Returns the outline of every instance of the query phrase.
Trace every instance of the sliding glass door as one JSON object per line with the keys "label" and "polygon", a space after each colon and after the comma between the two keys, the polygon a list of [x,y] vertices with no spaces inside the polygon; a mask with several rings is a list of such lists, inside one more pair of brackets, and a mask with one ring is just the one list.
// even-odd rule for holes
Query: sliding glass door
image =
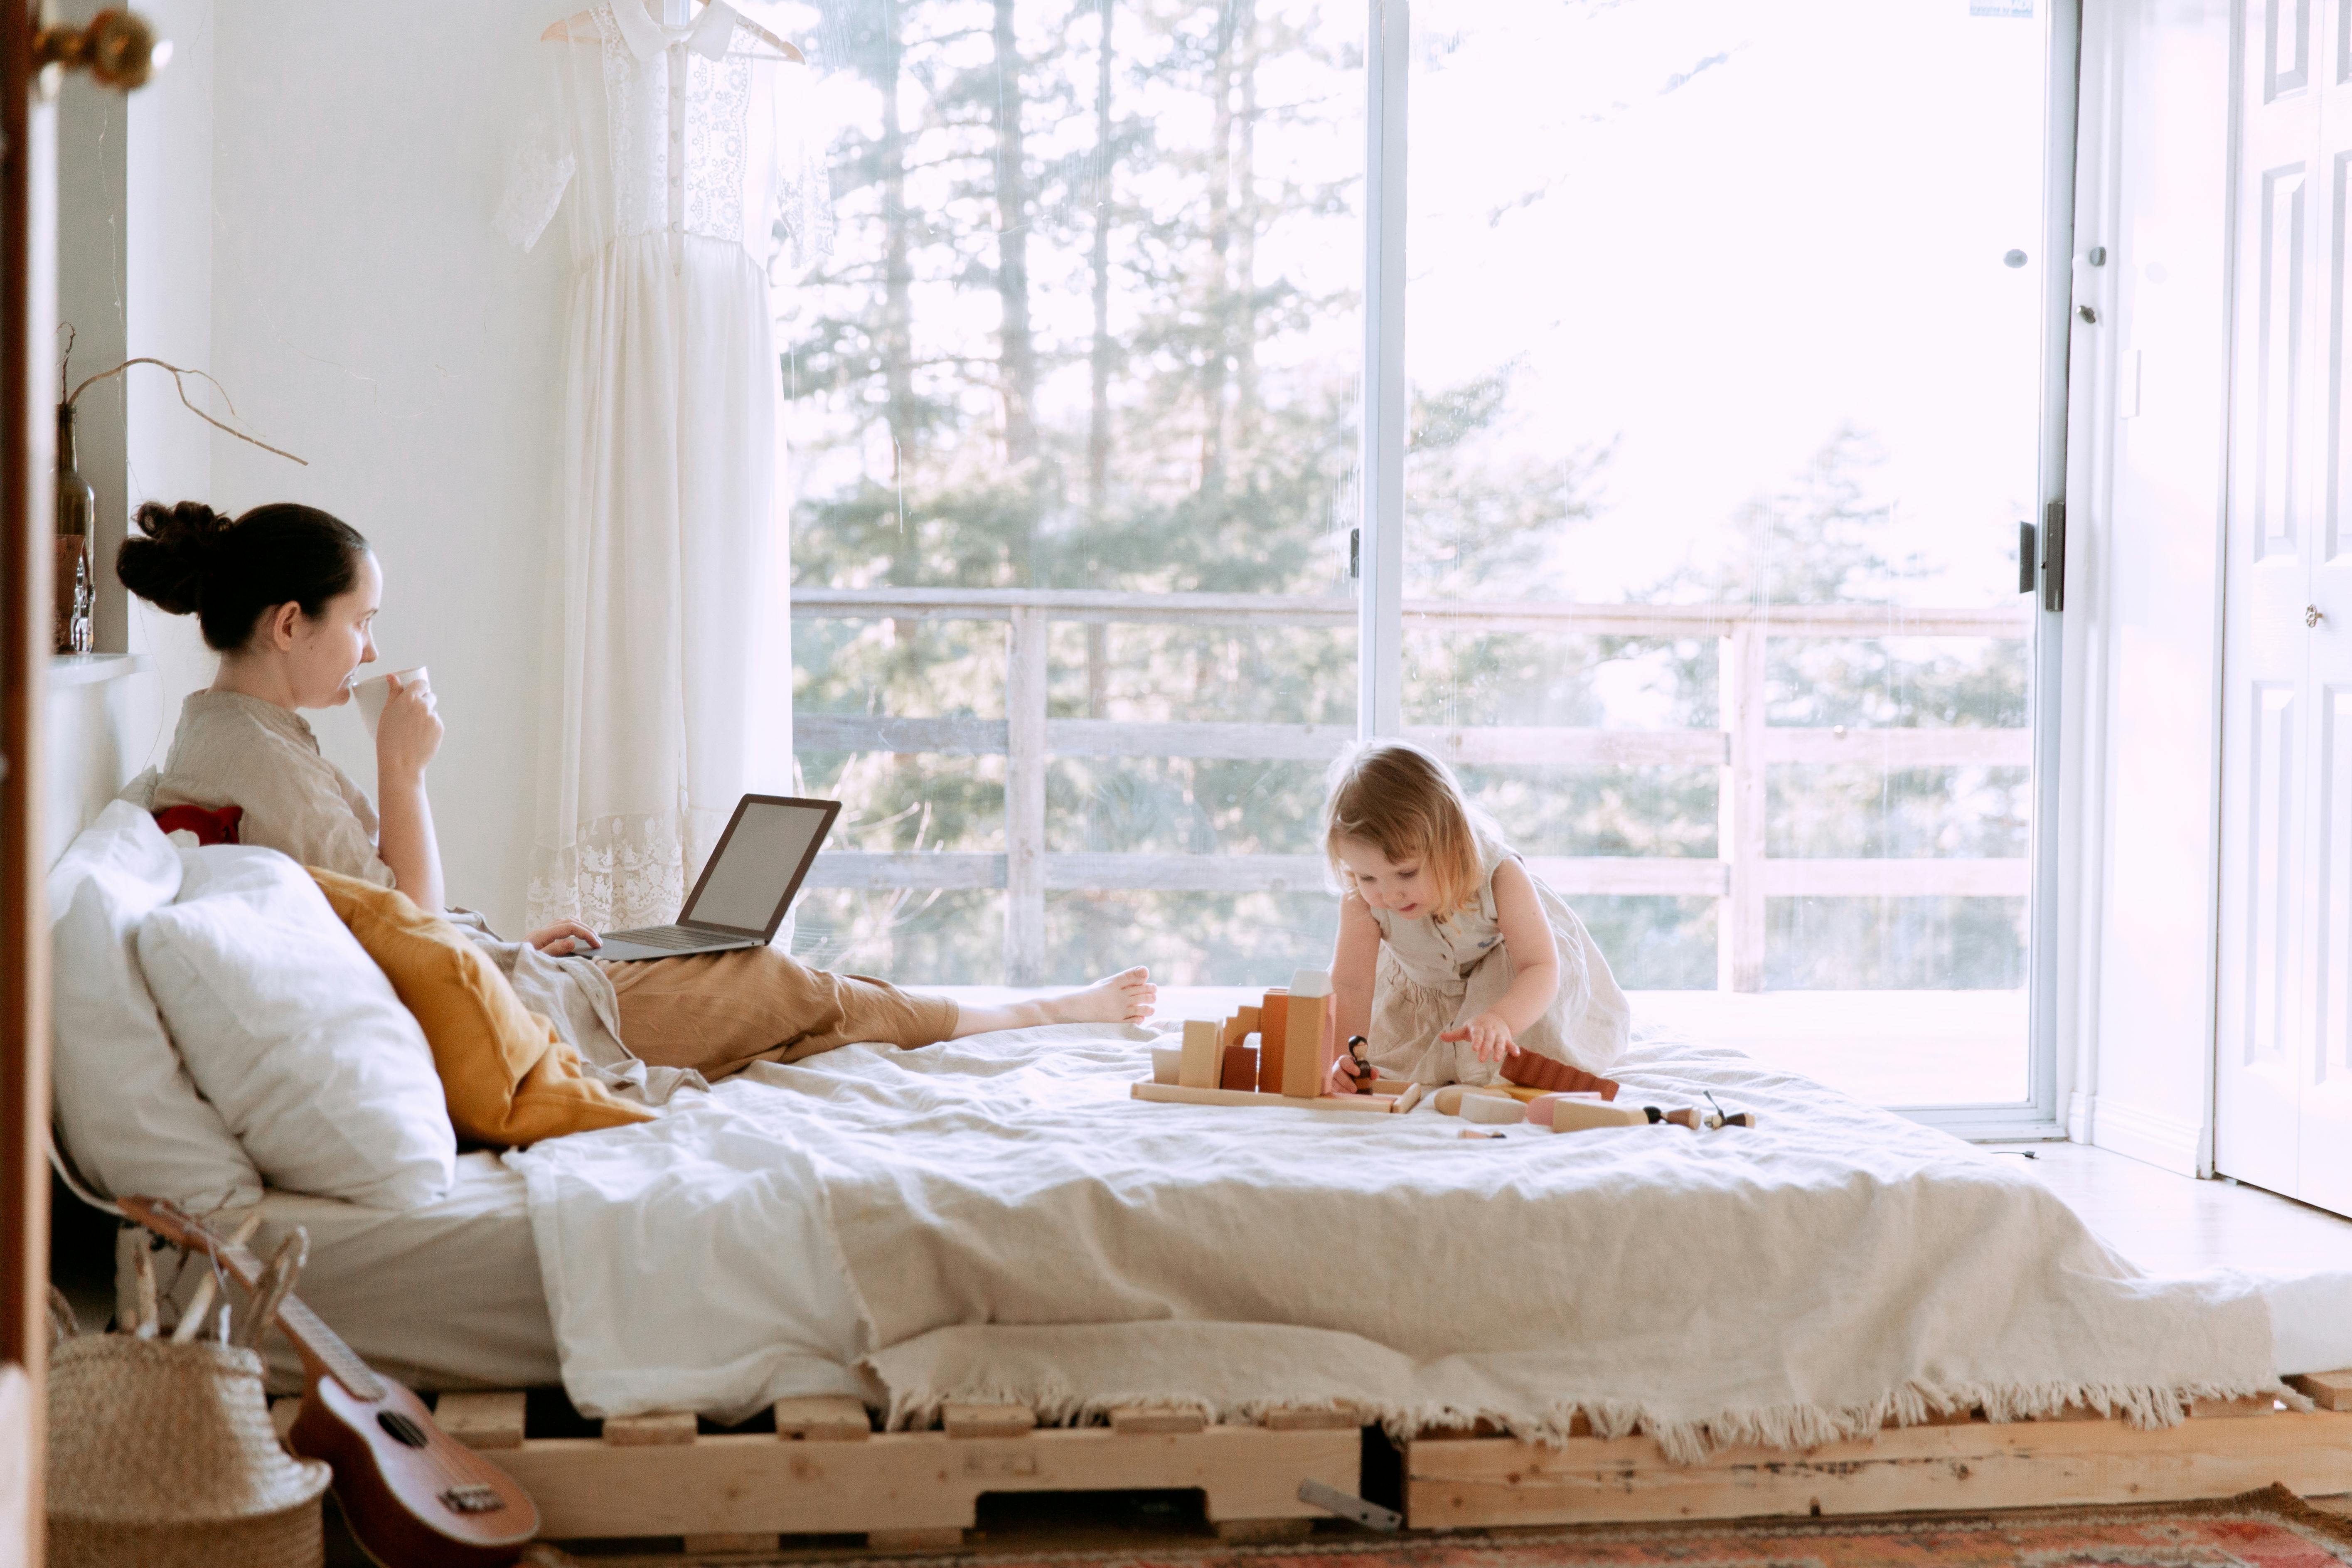
{"label": "sliding glass door", "polygon": [[2067,261],[2045,250],[2047,0],[1415,0],[1411,34],[1402,683],[1403,726],[1455,758],[1479,799],[1591,924],[1644,1017],[1726,1037],[1867,1098],[1907,1106],[2028,1101],[2032,607],[2019,591],[2019,522],[2041,521],[2049,270]]}
{"label": "sliding glass door", "polygon": [[[1360,731],[1400,730],[1446,754],[1530,862],[1582,911],[1647,1021],[1709,1033],[1889,1104],[2025,1106],[2041,1093],[2029,1026],[2037,599],[2019,593],[2019,531],[2054,492],[2066,256],[2053,88],[2072,37],[2043,0],[827,0],[794,10],[833,122],[840,240],[825,265],[777,289],[794,466],[796,746],[807,785],[851,806],[800,927],[811,957],[938,983],[1070,982],[1134,961],[1174,984],[1266,984],[1327,952],[1335,918],[1312,834],[1324,763]],[[1404,389],[1399,428],[1362,404],[1366,369]]]}

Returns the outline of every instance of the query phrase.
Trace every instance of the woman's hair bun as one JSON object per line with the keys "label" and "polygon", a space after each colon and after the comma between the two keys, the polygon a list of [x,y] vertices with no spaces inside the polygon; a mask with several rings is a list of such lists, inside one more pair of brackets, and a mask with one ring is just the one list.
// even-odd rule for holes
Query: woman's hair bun
{"label": "woman's hair bun", "polygon": [[233,520],[201,501],[185,500],[172,504],[150,501],[138,508],[135,521],[138,531],[125,541],[117,558],[117,574],[127,589],[172,615],[191,614],[201,609],[204,570],[214,558]]}
{"label": "woman's hair bun", "polygon": [[144,502],[136,512],[136,529],[119,549],[117,576],[131,592],[173,615],[195,614],[206,646],[225,653],[246,647],[263,612],[292,603],[312,619],[323,616],[330,601],[353,588],[368,543],[354,529],[323,510],[299,503],[277,502],[257,506],[234,519],[199,501]]}

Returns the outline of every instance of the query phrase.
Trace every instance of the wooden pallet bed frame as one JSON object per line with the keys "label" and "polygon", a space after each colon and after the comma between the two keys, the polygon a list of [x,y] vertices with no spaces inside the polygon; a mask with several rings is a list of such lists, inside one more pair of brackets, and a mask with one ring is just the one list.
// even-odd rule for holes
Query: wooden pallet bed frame
{"label": "wooden pallet bed frame", "polygon": [[[1257,1426],[1208,1425],[1199,1412],[1144,1407],[1116,1410],[1105,1426],[1041,1428],[1026,1406],[948,1405],[939,1430],[877,1433],[865,1406],[848,1397],[788,1399],[774,1405],[774,1433],[702,1433],[694,1415],[678,1412],[606,1420],[598,1436],[533,1436],[522,1392],[442,1394],[435,1416],[447,1433],[492,1458],[532,1494],[550,1541],[683,1536],[688,1552],[774,1551],[784,1535],[864,1535],[870,1548],[902,1551],[954,1549],[976,1522],[978,1498],[986,1493],[1199,1489],[1217,1534],[1236,1542],[1302,1536],[1324,1510],[1298,1500],[1300,1483],[1314,1479],[1351,1495],[1360,1489],[1361,1428],[1352,1413],[1327,1410],[1274,1411]],[[290,1424],[299,1399],[281,1398],[271,1408],[282,1433]]]}
{"label": "wooden pallet bed frame", "polygon": [[[683,1412],[606,1420],[597,1436],[540,1436],[528,1432],[525,1394],[503,1392],[441,1394],[436,1418],[453,1436],[490,1456],[533,1494],[547,1540],[683,1538],[688,1552],[774,1552],[791,1535],[860,1535],[877,1551],[944,1551],[962,1546],[983,1493],[1199,1489],[1207,1520],[1225,1540],[1295,1539],[1328,1514],[1297,1496],[1305,1479],[1360,1494],[1363,1435],[1350,1414],[1328,1410],[1272,1411],[1257,1426],[1208,1425],[1197,1412],[1140,1407],[1115,1411],[1107,1426],[1048,1429],[1024,1405],[949,1405],[935,1431],[883,1433],[854,1398],[787,1399],[774,1406],[775,1433],[705,1433]],[[1650,1438],[1576,1436],[1556,1447],[1471,1431],[1420,1436],[1402,1445],[1402,1509],[1412,1531],[1543,1525],[1990,1510],[2220,1499],[2280,1482],[2303,1496],[2352,1492],[2352,1371],[2291,1380],[2323,1408],[2294,1413],[2267,1399],[2196,1405],[2179,1426],[2146,1431],[2095,1415],[1995,1425],[1978,1415],[1883,1431],[1874,1441],[1840,1442],[1807,1451],[1728,1448],[1693,1467],[1669,1463]],[[299,1403],[289,1397],[272,1405],[282,1432]]]}

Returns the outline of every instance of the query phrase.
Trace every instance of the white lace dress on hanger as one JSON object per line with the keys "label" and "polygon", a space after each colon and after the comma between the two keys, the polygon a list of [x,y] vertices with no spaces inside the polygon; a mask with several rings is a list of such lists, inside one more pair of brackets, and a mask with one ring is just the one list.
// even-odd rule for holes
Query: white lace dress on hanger
{"label": "white lace dress on hanger", "polygon": [[601,0],[561,38],[541,43],[541,100],[518,149],[497,222],[501,234],[528,248],[566,207],[571,249],[556,561],[529,917],[533,927],[569,917],[602,931],[670,921],[741,792],[790,785],[789,555],[780,466],[780,391],[767,281],[771,264],[798,268],[831,247],[828,195],[806,123],[808,77],[719,0],[679,27],[663,26],[638,0]]}

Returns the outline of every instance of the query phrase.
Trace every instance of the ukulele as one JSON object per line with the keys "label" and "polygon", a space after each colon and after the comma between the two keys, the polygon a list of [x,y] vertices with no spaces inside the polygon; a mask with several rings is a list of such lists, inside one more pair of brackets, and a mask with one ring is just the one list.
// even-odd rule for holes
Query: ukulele
{"label": "ukulele", "polygon": [[[366,1554],[386,1568],[508,1568],[537,1534],[540,1516],[530,1496],[507,1474],[436,1427],[425,1404],[410,1389],[375,1373],[308,1307],[289,1293],[281,1300],[276,1321],[301,1356],[306,1389],[288,1444],[297,1455],[327,1461],[346,1521]],[[249,1292],[260,1283],[264,1265],[247,1249],[222,1239],[166,1199],[119,1198],[121,1212],[181,1247],[205,1253]]]}

